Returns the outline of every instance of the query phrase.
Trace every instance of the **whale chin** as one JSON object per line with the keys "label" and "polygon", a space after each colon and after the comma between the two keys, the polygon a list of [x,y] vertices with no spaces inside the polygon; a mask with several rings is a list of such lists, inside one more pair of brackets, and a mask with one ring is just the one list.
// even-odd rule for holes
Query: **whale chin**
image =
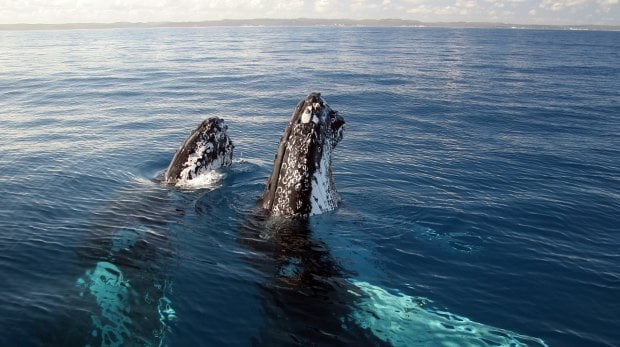
{"label": "whale chin", "polygon": [[173,158],[164,173],[163,181],[167,184],[176,185],[183,184],[187,184],[199,178],[220,168],[230,166],[232,161],[234,146],[227,134],[228,126],[224,124],[224,120],[217,117],[213,117],[205,120],[195,129],[181,145],[176,152]]}
{"label": "whale chin", "polygon": [[332,160],[333,150],[342,138],[345,121],[337,112],[333,110],[322,97],[320,93],[312,93],[299,102],[281,138],[274,161],[273,171],[267,182],[266,187],[262,195],[262,206],[270,215],[292,218],[306,218],[310,216],[333,210],[337,207],[339,201],[332,175]]}

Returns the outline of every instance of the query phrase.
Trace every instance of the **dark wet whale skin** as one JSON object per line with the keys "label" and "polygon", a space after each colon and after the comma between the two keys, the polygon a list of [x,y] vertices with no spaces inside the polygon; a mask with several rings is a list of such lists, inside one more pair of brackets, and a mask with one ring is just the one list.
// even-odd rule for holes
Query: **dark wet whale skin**
{"label": "dark wet whale skin", "polygon": [[270,215],[297,218],[303,218],[335,209],[339,200],[332,177],[332,151],[342,139],[345,121],[336,111],[332,110],[319,93],[311,93],[308,97],[300,101],[293,113],[292,117],[280,141],[274,161],[273,170],[262,196],[262,206]]}
{"label": "dark wet whale skin", "polygon": [[180,181],[185,180],[190,180],[205,172],[222,167],[230,166],[232,161],[234,146],[227,134],[228,126],[224,124],[224,120],[217,117],[212,117],[203,121],[189,136],[181,145],[175,154],[164,174],[164,182],[168,184],[175,184]]}

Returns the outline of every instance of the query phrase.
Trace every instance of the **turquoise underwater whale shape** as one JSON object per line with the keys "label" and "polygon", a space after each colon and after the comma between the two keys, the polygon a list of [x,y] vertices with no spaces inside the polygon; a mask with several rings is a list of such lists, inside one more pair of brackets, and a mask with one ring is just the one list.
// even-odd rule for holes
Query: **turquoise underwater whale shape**
{"label": "turquoise underwater whale shape", "polygon": [[[374,345],[409,346],[547,346],[543,340],[482,324],[440,309],[431,308],[429,299],[411,296],[347,276],[331,257],[327,246],[313,239],[307,221],[311,216],[335,210],[339,200],[332,175],[332,153],[343,137],[344,118],[332,110],[320,93],[313,93],[299,102],[281,139],[274,161],[274,166],[259,203],[258,226],[239,238],[245,246],[269,255],[277,266],[264,270],[273,274],[272,282],[265,287],[265,297],[273,297],[286,306],[265,328],[264,344],[284,342],[276,335],[283,319],[294,320],[287,324],[302,342],[333,344],[359,342]],[[148,225],[119,231],[109,248],[110,256],[98,261],[75,282],[82,296],[92,298],[99,311],[91,317],[91,339],[95,344],[105,346],[120,346],[140,340],[132,330],[135,326],[135,297],[144,297],[144,288],[137,288],[135,273],[114,261],[116,255],[132,249],[149,233]],[[211,118],[204,122],[184,141],[166,170],[163,181],[171,185],[190,180],[231,164],[233,147],[223,120]],[[173,304],[168,298],[167,281],[156,280],[143,300],[149,301],[152,324],[157,328],[152,340],[165,345],[165,337],[177,319]],[[299,318],[315,314],[319,324],[325,324],[327,331],[317,333],[302,324]],[[308,302],[319,305],[323,302],[323,295],[340,300],[338,307],[315,307],[309,312],[302,312]],[[315,290],[322,294],[313,297]],[[258,268],[265,264],[253,264]]]}

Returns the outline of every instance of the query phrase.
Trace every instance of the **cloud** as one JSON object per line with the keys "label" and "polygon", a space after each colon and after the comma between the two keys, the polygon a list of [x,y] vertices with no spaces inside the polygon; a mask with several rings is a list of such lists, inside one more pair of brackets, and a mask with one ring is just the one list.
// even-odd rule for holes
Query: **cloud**
{"label": "cloud", "polygon": [[316,2],[315,0],[314,7],[315,11],[319,13],[324,13],[328,11],[330,7],[332,7],[329,0],[317,0]]}
{"label": "cloud", "polygon": [[579,24],[590,18],[596,20],[600,23],[620,25],[620,10],[618,4],[620,0],[0,0],[0,23],[116,22],[121,21],[137,22],[156,21],[194,21],[224,19],[275,18],[296,18],[300,17],[327,18],[398,18],[428,21],[499,21],[516,23],[539,22]]}
{"label": "cloud", "polygon": [[620,0],[598,0],[597,2],[600,8],[607,12],[611,9],[612,6],[617,5],[618,5],[619,1]]}
{"label": "cloud", "polygon": [[597,6],[601,9],[608,11],[612,6],[618,4],[618,0],[543,0],[540,5],[540,8],[547,9],[554,11],[561,11],[567,9],[578,9],[583,8],[589,6]]}
{"label": "cloud", "polygon": [[271,16],[271,17],[302,16],[304,12],[304,0],[154,0],[34,0],[22,1],[0,0],[0,23],[14,23],[18,22],[39,23],[83,22],[152,21],[195,21],[212,19],[235,18],[253,18]]}
{"label": "cloud", "polygon": [[592,0],[543,0],[540,6],[541,8],[550,9],[553,11],[558,11],[562,10],[566,8],[571,8],[580,7],[586,4]]}

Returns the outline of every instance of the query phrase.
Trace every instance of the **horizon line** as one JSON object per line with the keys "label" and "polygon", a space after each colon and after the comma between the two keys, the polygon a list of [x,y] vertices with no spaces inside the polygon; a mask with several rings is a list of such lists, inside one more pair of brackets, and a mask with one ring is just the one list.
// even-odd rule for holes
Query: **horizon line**
{"label": "horizon line", "polygon": [[532,24],[497,22],[463,21],[439,21],[427,22],[411,19],[392,18],[372,19],[362,19],[340,18],[332,19],[304,17],[284,18],[220,19],[197,21],[156,21],[134,22],[129,21],[107,22],[77,22],[55,23],[0,23],[0,30],[14,30],[59,29],[119,28],[142,27],[146,28],[167,27],[180,27],[237,26],[245,24],[260,26],[293,26],[297,23],[301,26],[373,26],[371,24],[388,27],[407,26],[459,27],[486,28],[555,28],[559,29],[582,28],[594,28],[620,31],[620,24]]}

